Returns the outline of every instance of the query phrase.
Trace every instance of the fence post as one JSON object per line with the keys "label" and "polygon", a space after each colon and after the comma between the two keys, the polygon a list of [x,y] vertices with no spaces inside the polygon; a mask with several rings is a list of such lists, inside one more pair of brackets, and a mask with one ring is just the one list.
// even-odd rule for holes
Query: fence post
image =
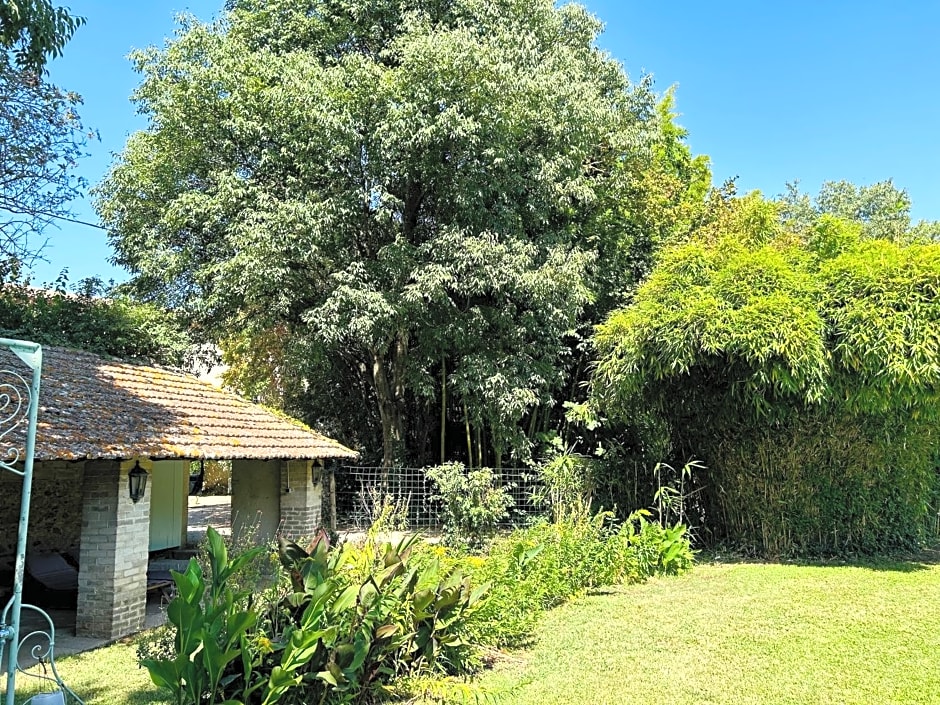
{"label": "fence post", "polygon": [[332,532],[336,532],[338,524],[337,519],[337,509],[336,486],[335,472],[336,464],[332,463],[329,469],[329,508],[329,527]]}

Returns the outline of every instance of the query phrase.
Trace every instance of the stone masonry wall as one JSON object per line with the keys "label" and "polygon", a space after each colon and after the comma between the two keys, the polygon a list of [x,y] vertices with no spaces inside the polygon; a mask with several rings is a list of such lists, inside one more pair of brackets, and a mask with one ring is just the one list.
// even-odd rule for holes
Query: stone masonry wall
{"label": "stone masonry wall", "polygon": [[281,495],[281,532],[285,537],[295,540],[306,538],[312,538],[321,521],[322,482],[313,485],[312,478],[312,461],[281,461],[281,483],[284,488],[290,487],[290,491]]}
{"label": "stone masonry wall", "polygon": [[[27,552],[42,552],[53,551],[70,554],[78,560],[80,547],[82,487],[85,462],[47,461],[35,463],[34,469],[27,543]],[[15,557],[23,479],[7,471],[0,471],[0,573],[12,573]]]}
{"label": "stone masonry wall", "polygon": [[81,555],[76,630],[77,635],[113,639],[138,631],[143,627],[146,607],[146,575],[148,560],[150,491],[149,486],[144,498],[134,505],[129,497],[127,477],[133,462],[105,461],[87,461],[85,468],[82,502]]}

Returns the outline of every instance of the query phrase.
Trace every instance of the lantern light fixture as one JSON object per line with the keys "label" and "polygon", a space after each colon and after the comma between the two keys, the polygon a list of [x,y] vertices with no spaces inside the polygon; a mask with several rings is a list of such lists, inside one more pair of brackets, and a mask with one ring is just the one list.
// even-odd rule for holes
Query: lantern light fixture
{"label": "lantern light fixture", "polygon": [[128,475],[128,481],[129,495],[132,502],[136,504],[144,497],[149,476],[146,470],[142,468],[138,459]]}

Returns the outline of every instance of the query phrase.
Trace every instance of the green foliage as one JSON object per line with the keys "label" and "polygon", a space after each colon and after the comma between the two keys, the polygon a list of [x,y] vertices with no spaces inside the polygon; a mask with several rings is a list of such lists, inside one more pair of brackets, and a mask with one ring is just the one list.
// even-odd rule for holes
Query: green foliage
{"label": "green foliage", "polygon": [[471,586],[470,578],[451,561],[445,563],[429,552],[415,554],[418,536],[407,537],[396,545],[378,542],[372,532],[364,545],[333,548],[321,537],[308,550],[282,539],[279,553],[284,574],[280,589],[258,589],[258,573],[266,548],[238,549],[232,558],[222,538],[209,528],[204,568],[194,559],[184,573],[173,573],[179,593],[166,610],[172,629],[157,633],[138,644],[138,653],[156,685],[170,693],[177,704],[216,703],[359,703],[385,691],[394,678],[419,672],[462,673],[473,663],[474,646],[465,639],[469,620],[482,603],[487,586]]}
{"label": "green foliage", "polygon": [[652,470],[656,480],[656,490],[653,496],[653,502],[657,511],[657,521],[660,526],[665,528],[671,523],[686,526],[689,522],[688,512],[694,498],[695,492],[688,489],[693,487],[693,471],[700,472],[705,470],[705,465],[694,459],[687,462],[681,469],[677,470],[667,463],[658,461]]}
{"label": "green foliage", "polygon": [[694,553],[687,535],[687,527],[679,522],[670,526],[660,522],[652,522],[648,520],[649,513],[643,509],[632,514],[627,520],[629,540],[636,566],[635,570],[640,577],[659,575],[677,575],[691,569],[694,561]]}
{"label": "green foliage", "polygon": [[126,359],[137,359],[177,366],[182,364],[190,342],[177,316],[154,305],[136,302],[124,297],[108,298],[34,289],[26,286],[7,285],[0,288],[0,336],[32,340],[47,345],[75,348]]}
{"label": "green foliage", "polygon": [[912,223],[910,213],[912,203],[906,191],[895,186],[890,179],[870,185],[857,186],[847,181],[829,181],[823,183],[817,196],[813,199],[799,191],[797,183],[788,184],[787,193],[779,199],[784,220],[792,227],[803,230],[811,226],[822,217],[828,216],[844,221],[858,223],[866,237],[896,241],[908,241],[922,239],[936,239],[940,226],[937,222]]}
{"label": "green foliage", "polygon": [[[43,69],[47,59],[61,56],[63,47],[69,40],[76,29],[85,23],[85,18],[70,15],[67,8],[54,7],[49,0],[1,0],[0,5],[0,46],[12,53],[19,68],[38,73]],[[9,63],[9,58],[5,57],[5,63]]]}
{"label": "green foliage", "polygon": [[[246,552],[230,561],[224,542],[216,531],[209,526],[207,533],[210,575],[205,577],[197,561],[192,558],[185,573],[172,572],[178,595],[167,606],[167,619],[175,630],[174,652],[172,658],[149,658],[141,661],[156,685],[170,692],[177,705],[197,705],[230,702],[219,693],[232,677],[225,677],[233,664],[246,663],[246,634],[256,625],[257,613],[244,607],[249,593],[236,593],[229,584],[230,579],[241,567],[255,558],[262,549]],[[247,669],[242,675],[246,680],[250,674]]]}
{"label": "green foliage", "polygon": [[431,499],[441,501],[443,505],[443,522],[442,535],[445,542],[454,546],[463,546],[479,550],[496,531],[499,521],[508,516],[508,511],[513,505],[513,500],[507,488],[499,482],[499,476],[488,468],[467,469],[460,463],[450,463],[427,469],[426,476],[435,484],[436,494]]}
{"label": "green foliage", "polygon": [[590,514],[592,502],[593,478],[591,459],[574,453],[570,449],[556,453],[550,459],[536,467],[536,472],[541,482],[540,487],[535,490],[535,500],[540,504],[547,505],[550,509],[553,521],[557,523],[569,520],[575,520]]}
{"label": "green foliage", "polygon": [[444,568],[438,559],[414,560],[411,556],[419,537],[411,536],[394,546],[369,540],[363,548],[349,547],[332,551],[321,540],[309,556],[293,543],[282,544],[282,554],[291,573],[294,592],[282,602],[289,619],[273,649],[280,652],[278,664],[272,669],[263,703],[280,702],[285,695],[293,702],[361,702],[367,695],[381,692],[393,678],[422,669],[459,672],[473,649],[464,638],[467,621],[480,606],[486,587],[471,588],[470,578],[454,567]]}
{"label": "green foliage", "polygon": [[[189,17],[168,45],[135,53],[133,60],[143,79],[134,99],[151,126],[134,135],[97,191],[97,209],[111,234],[117,260],[134,274],[134,287],[145,296],[183,307],[209,336],[236,337],[225,349],[243,362],[233,375],[248,393],[277,402],[303,418],[334,427],[341,438],[359,438],[384,461],[464,456],[449,427],[468,428],[467,465],[500,464],[506,457],[525,459],[554,404],[587,369],[572,349],[594,304],[605,310],[646,270],[656,248],[684,227],[669,225],[674,211],[690,223],[707,181],[707,165],[690,157],[667,99],[660,109],[647,81],[632,85],[620,66],[595,45],[602,25],[582,7],[543,0],[498,3],[464,0],[448,3],[296,0],[230,2],[220,21],[206,26]],[[628,222],[631,232],[620,239],[617,224]],[[656,154],[655,174],[644,170]]]}
{"label": "green foliage", "polygon": [[940,246],[873,239],[857,224],[824,215],[802,230],[791,230],[777,219],[778,207],[753,196],[727,203],[726,210],[688,243],[669,249],[630,307],[614,313],[596,332],[599,354],[594,396],[613,417],[628,418],[637,405],[653,410],[667,425],[671,457],[700,457],[708,467],[691,484],[700,494],[695,505],[713,539],[727,538],[767,553],[869,551],[915,547],[935,534],[930,521],[936,513],[935,426],[940,408],[940,349],[936,336],[940,314]]}

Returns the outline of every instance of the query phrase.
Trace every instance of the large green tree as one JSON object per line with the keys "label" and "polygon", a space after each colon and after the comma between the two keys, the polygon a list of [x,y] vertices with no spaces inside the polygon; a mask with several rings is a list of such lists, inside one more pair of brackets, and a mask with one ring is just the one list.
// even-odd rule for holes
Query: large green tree
{"label": "large green tree", "polygon": [[899,188],[890,180],[860,186],[844,180],[824,182],[814,199],[800,191],[798,181],[788,184],[786,193],[777,199],[781,207],[781,219],[792,228],[805,230],[825,214],[861,224],[865,235],[869,237],[910,241],[940,240],[940,223],[929,221],[913,222],[911,215],[912,202],[906,190]]}
{"label": "large green tree", "polygon": [[[570,377],[571,340],[587,307],[624,284],[597,258],[617,248],[616,224],[642,220],[621,205],[631,187],[673,204],[689,196],[690,182],[708,170],[672,149],[682,134],[664,134],[669,108],[659,112],[648,84],[631,85],[620,66],[594,45],[601,24],[578,5],[555,6],[551,0],[233,0],[215,25],[186,20],[174,41],[133,56],[144,79],[134,98],[151,126],[133,136],[97,192],[98,213],[111,231],[117,261],[134,272],[133,286],[143,295],[184,309],[209,337],[226,338],[239,378],[249,389],[300,405],[311,422],[357,409],[343,435],[352,442],[350,426],[380,428],[383,462],[426,457],[432,439],[443,452],[455,443],[442,432],[459,428],[471,462],[526,454],[530,438]],[[688,172],[678,184],[651,177],[645,190],[635,183],[659,149],[663,165],[677,159]]]}

